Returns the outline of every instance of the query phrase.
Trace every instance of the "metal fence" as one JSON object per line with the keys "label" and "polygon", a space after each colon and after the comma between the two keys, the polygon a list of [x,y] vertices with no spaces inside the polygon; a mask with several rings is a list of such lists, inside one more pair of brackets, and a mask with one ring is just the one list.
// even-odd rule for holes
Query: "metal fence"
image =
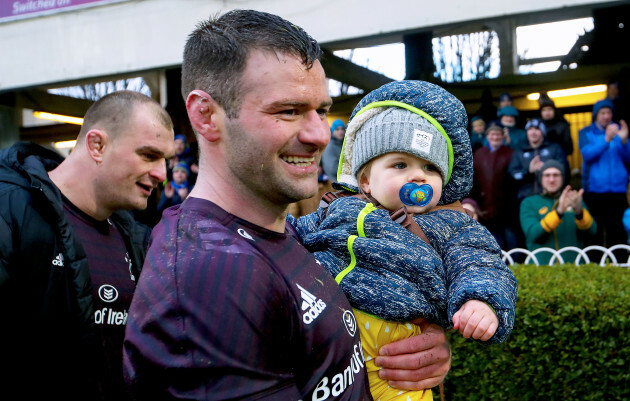
{"label": "metal fence", "polygon": [[[509,251],[502,251],[502,257],[503,261],[510,265],[519,263],[540,265],[537,256],[543,253],[548,253],[553,254],[547,265],[562,264],[566,263],[562,257],[562,254],[568,251],[577,252],[578,255],[575,261],[576,265],[593,263],[597,263],[601,266],[611,265],[616,266],[630,267],[630,245],[623,244],[619,244],[608,248],[595,245],[582,249],[575,247],[567,247],[557,250],[546,247],[541,248],[531,251],[521,248],[515,248]],[[626,250],[627,253],[626,260],[619,260],[613,252],[618,250]],[[525,253],[526,257],[525,262],[515,262],[514,256]],[[590,258],[586,253],[597,254],[598,258]]]}

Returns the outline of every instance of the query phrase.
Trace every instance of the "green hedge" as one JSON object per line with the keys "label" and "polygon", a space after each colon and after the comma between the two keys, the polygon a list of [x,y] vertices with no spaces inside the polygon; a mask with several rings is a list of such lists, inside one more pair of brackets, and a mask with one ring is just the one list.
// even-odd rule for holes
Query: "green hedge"
{"label": "green hedge", "polygon": [[[447,401],[464,400],[599,400],[630,400],[630,269],[621,267],[602,267],[595,265],[534,266],[530,265],[519,265],[512,268],[519,283],[515,328],[504,344],[486,345],[465,339],[458,333],[450,333],[453,353],[452,367],[445,381],[445,397]],[[435,399],[440,400],[435,388]]]}

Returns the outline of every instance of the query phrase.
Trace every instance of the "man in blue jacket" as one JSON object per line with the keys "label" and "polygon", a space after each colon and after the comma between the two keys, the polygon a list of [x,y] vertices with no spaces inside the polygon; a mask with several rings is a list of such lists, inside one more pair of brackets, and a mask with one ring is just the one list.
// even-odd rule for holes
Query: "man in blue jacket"
{"label": "man in blue jacket", "polygon": [[625,231],[621,222],[624,211],[628,206],[627,196],[628,180],[628,171],[626,166],[630,163],[630,145],[628,141],[628,127],[625,121],[620,121],[620,125],[615,124],[612,119],[614,107],[612,102],[608,99],[604,99],[595,103],[593,110],[593,123],[579,131],[579,146],[583,159],[583,178],[584,198],[593,216],[598,223],[598,236],[599,244],[608,247],[618,244],[625,244],[627,240]]}

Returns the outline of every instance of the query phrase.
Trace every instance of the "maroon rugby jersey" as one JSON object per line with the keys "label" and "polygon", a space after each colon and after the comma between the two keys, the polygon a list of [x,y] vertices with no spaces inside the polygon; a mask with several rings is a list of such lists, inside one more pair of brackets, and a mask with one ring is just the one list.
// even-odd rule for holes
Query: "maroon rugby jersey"
{"label": "maroon rugby jersey", "polygon": [[95,311],[94,321],[99,341],[101,347],[93,358],[100,359],[94,363],[98,371],[95,376],[98,382],[100,400],[117,400],[124,401],[128,398],[122,376],[122,347],[129,306],[131,302],[135,285],[130,258],[123,237],[116,227],[109,220],[97,221],[80,210],[64,197],[64,212],[83,248],[87,257],[93,290]]}
{"label": "maroon rugby jersey", "polygon": [[140,399],[159,399],[178,398],[195,399],[370,400],[359,335],[349,303],[332,277],[290,233],[280,234],[267,230],[231,215],[209,201],[190,197],[181,205],[168,209],[153,232],[152,241],[129,313],[124,350],[124,372],[133,393]]}

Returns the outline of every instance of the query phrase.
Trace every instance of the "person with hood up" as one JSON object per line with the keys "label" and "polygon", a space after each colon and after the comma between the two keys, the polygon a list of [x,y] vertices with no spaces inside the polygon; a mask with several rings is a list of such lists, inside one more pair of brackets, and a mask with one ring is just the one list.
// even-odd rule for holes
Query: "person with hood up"
{"label": "person with hood up", "polygon": [[[550,159],[544,163],[537,176],[543,190],[542,194],[529,196],[523,200],[520,209],[520,220],[526,239],[528,250],[532,251],[544,247],[551,248],[557,250],[569,246],[583,248],[588,239],[592,238],[596,233],[597,225],[583,201],[583,190],[574,190],[568,185],[564,187],[564,165],[556,160]],[[566,251],[561,254],[563,261],[569,263],[574,262],[578,254],[573,251]],[[542,252],[536,255],[539,264],[549,264],[552,254]]]}
{"label": "person with hood up", "polygon": [[331,182],[337,182],[337,173],[342,146],[346,131],[346,126],[342,120],[337,119],[332,122],[330,127],[331,135],[331,139],[324,152],[321,159],[324,172]]}
{"label": "person with hood up", "polygon": [[629,177],[627,167],[630,162],[630,145],[628,141],[629,131],[627,123],[622,119],[618,125],[612,119],[614,107],[612,101],[608,99],[604,99],[595,103],[593,110],[593,123],[579,131],[579,147],[583,157],[582,184],[584,191],[584,199],[595,219],[598,223],[598,235],[599,245],[610,247],[619,244],[626,244],[627,236],[621,222],[624,211],[628,206],[627,191]]}
{"label": "person with hood up", "polygon": [[321,209],[293,222],[305,245],[336,279],[354,307],[360,333],[372,395],[376,399],[433,399],[430,390],[399,393],[378,377],[378,368],[373,365],[379,346],[419,333],[426,320],[459,330],[464,336],[492,343],[504,341],[512,330],[517,288],[515,277],[501,259],[501,250],[491,234],[465,212],[460,202],[471,190],[473,169],[465,108],[455,97],[440,87],[423,81],[401,81],[387,84],[367,95],[355,108],[351,117],[341,155],[337,188],[344,191],[326,195]]}
{"label": "person with hood up", "polygon": [[570,125],[562,115],[558,112],[552,99],[544,97],[539,101],[540,107],[540,114],[546,128],[546,138],[549,142],[559,144],[567,157],[573,153],[573,142],[570,130]]}
{"label": "person with hood up", "polygon": [[527,136],[525,131],[517,126],[517,119],[519,115],[518,110],[513,106],[509,105],[498,109],[498,115],[500,124],[503,128],[505,145],[510,147],[515,150],[521,149],[527,145]]}
{"label": "person with hood up", "polygon": [[157,209],[160,213],[169,207],[180,204],[186,199],[192,188],[192,186],[188,184],[188,179],[190,172],[185,162],[179,162],[172,168],[172,180],[167,182],[160,197]]}

